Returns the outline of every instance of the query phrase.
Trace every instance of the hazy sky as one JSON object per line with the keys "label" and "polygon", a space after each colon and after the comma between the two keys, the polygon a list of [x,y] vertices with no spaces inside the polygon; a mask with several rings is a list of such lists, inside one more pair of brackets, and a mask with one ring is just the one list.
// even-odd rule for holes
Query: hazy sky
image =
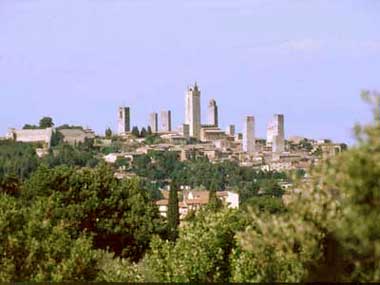
{"label": "hazy sky", "polygon": [[340,141],[352,142],[351,128],[356,121],[369,121],[369,108],[361,102],[359,94],[362,89],[380,89],[380,0],[140,0],[0,0],[0,135],[4,135],[8,127],[21,127],[26,123],[38,123],[39,118],[45,115],[52,116],[57,124],[67,123],[88,126],[102,133],[108,125],[116,130],[116,112],[118,105],[124,104],[132,107],[132,125],[147,125],[149,112],[171,108],[175,127],[184,120],[185,93],[187,86],[197,80],[202,92],[202,112],[205,121],[208,100],[215,98],[219,106],[221,126],[235,123],[240,130],[244,114],[256,115],[257,135],[264,136],[267,122],[274,113],[285,113],[286,135],[301,135],[318,138],[330,138]]}

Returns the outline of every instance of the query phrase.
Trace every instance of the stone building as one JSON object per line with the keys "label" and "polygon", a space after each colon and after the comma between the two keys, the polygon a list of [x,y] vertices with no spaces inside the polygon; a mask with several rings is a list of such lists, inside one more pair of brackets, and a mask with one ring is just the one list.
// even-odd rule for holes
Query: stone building
{"label": "stone building", "polygon": [[227,138],[225,132],[216,127],[202,127],[201,130],[200,140],[203,142],[219,140]]}
{"label": "stone building", "polygon": [[73,128],[69,129],[58,129],[57,131],[62,134],[64,143],[72,144],[74,145],[79,143],[83,143],[87,140],[90,140],[95,139],[95,133],[90,129]]}
{"label": "stone building", "polygon": [[253,116],[246,116],[244,121],[243,136],[243,151],[251,155],[255,153],[255,117]]}
{"label": "stone building", "polygon": [[186,94],[186,104],[185,113],[185,124],[189,125],[189,130],[190,136],[200,139],[201,119],[201,108],[200,97],[201,93],[197,85],[197,83],[195,83],[193,87],[189,87]]}
{"label": "stone building", "polygon": [[119,107],[118,112],[118,134],[121,135],[125,134],[129,132],[130,132],[130,108],[128,107]]}
{"label": "stone building", "polygon": [[166,132],[171,132],[172,130],[171,111],[169,110],[167,111],[161,111],[160,115],[161,123],[161,131]]}
{"label": "stone building", "polygon": [[150,113],[149,118],[149,125],[152,131],[152,133],[157,133],[158,131],[158,114],[154,112],[152,113]]}
{"label": "stone building", "polygon": [[272,151],[276,153],[281,153],[285,151],[285,143],[284,122],[284,115],[282,114],[275,114],[270,122],[269,122],[267,130],[267,145],[268,147],[272,146]]}
{"label": "stone building", "polygon": [[18,142],[35,143],[43,143],[46,147],[50,148],[51,144],[52,137],[54,130],[53,128],[48,128],[44,129],[21,129],[23,130],[9,129],[9,130],[6,136],[7,140],[8,139],[14,140]]}
{"label": "stone building", "polygon": [[214,126],[214,127],[218,127],[218,107],[216,102],[213,98],[212,100],[210,100],[208,107],[208,124]]}

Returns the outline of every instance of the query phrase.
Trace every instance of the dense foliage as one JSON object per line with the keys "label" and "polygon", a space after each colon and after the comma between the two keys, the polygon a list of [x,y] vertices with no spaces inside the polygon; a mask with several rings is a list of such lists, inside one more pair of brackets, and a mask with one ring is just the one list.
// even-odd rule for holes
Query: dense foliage
{"label": "dense foliage", "polygon": [[63,166],[51,169],[43,166],[36,170],[33,174],[23,185],[19,197],[14,197],[5,193],[0,194],[0,229],[2,233],[0,241],[0,280],[9,280],[18,281],[33,280],[37,281],[48,280],[95,280],[98,275],[98,268],[103,250],[133,261],[138,261],[148,248],[152,235],[161,233],[163,227],[156,208],[150,201],[146,191],[142,189],[139,181],[135,179],[121,181],[114,178],[112,170],[103,164],[94,169],[84,168],[79,170],[71,167]]}
{"label": "dense foliage", "polygon": [[16,177],[20,179],[25,179],[38,167],[39,161],[35,151],[35,145],[21,143],[10,141],[0,141],[0,179],[3,179],[8,176],[12,176]]}
{"label": "dense foliage", "polygon": [[175,152],[163,152],[153,151],[148,154],[136,158],[133,163],[133,169],[139,176],[144,177],[152,181],[156,181],[161,185],[165,185],[165,181],[173,179],[180,185],[187,185],[193,188],[208,189],[206,190],[214,189],[217,191],[222,191],[228,188],[240,194],[240,199],[241,203],[245,202],[250,198],[262,195],[273,197],[282,197],[283,191],[278,182],[288,179],[288,176],[284,173],[257,170],[246,167],[241,167],[235,162],[226,161],[222,163],[216,164],[209,162],[207,158],[199,158],[192,160],[180,162]]}

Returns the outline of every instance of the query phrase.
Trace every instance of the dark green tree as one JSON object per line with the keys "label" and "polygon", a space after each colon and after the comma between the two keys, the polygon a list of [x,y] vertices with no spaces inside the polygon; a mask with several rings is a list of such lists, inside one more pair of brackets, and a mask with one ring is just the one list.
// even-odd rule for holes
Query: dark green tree
{"label": "dark green tree", "polygon": [[41,118],[41,119],[39,123],[39,127],[43,129],[52,127],[54,126],[53,119],[50,117],[45,117]]}
{"label": "dark green tree", "polygon": [[134,126],[132,129],[132,133],[131,131],[132,135],[134,135],[135,137],[139,137],[140,135],[140,134],[139,130],[137,126]]}
{"label": "dark green tree", "polygon": [[35,145],[18,142],[10,141],[0,141],[0,178],[3,178],[7,176],[11,176],[16,177],[21,180],[27,178],[33,171],[37,169],[39,162],[35,149]]}
{"label": "dark green tree", "polygon": [[51,146],[57,146],[63,143],[64,142],[64,138],[62,134],[58,131],[60,130],[55,130],[52,135],[51,142]]}
{"label": "dark green tree", "polygon": [[150,136],[152,135],[152,130],[150,126],[148,126],[147,129],[147,135]]}
{"label": "dark green tree", "polygon": [[209,201],[208,208],[213,211],[217,211],[218,209],[222,208],[223,205],[222,202],[217,196],[218,185],[217,180],[216,182],[215,180],[211,182],[209,194]]}
{"label": "dark green tree", "polygon": [[29,129],[38,129],[39,127],[35,125],[27,124],[26,123],[23,127],[23,129],[26,129],[24,130]]}
{"label": "dark green tree", "polygon": [[140,137],[144,138],[147,137],[148,132],[147,131],[144,126],[141,130],[140,135]]}
{"label": "dark green tree", "polygon": [[174,179],[171,183],[170,187],[169,198],[169,202],[167,216],[168,221],[167,222],[168,228],[168,232],[169,240],[174,241],[177,239],[178,235],[179,216],[178,197],[178,185],[177,185],[175,180]]}
{"label": "dark green tree", "polygon": [[108,139],[112,138],[112,132],[111,128],[108,127],[105,132],[105,137]]}

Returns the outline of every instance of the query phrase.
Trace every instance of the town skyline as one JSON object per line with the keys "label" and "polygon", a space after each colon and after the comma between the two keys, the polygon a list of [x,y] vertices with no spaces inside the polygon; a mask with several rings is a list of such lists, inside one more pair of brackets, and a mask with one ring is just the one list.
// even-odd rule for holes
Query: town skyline
{"label": "town skyline", "polygon": [[[94,130],[97,135],[103,136],[106,129],[110,128],[116,136],[119,132],[118,120],[116,114],[117,108],[125,107],[129,109],[129,117],[130,127],[129,132],[133,127],[146,128],[150,126],[152,114],[156,114],[157,132],[162,131],[161,120],[161,112],[170,112],[171,130],[172,132],[180,131],[183,124],[186,124],[186,102],[183,103],[182,109],[174,110],[169,107],[155,108],[138,113],[137,110],[141,110],[138,105],[127,104],[123,103],[115,107],[112,120],[105,120],[113,123],[104,125],[104,129],[95,127],[89,123],[81,122],[73,118],[67,121],[62,121],[56,120],[54,114],[45,113],[36,115],[36,120],[33,121],[21,122],[21,124],[9,126],[2,135],[6,134],[11,128],[22,128],[25,124],[29,124],[37,123],[40,118],[46,116],[54,118],[55,126],[66,124],[80,126]],[[200,100],[200,111],[201,119],[200,124],[205,125],[209,124],[210,116],[209,104],[213,101],[217,104],[217,119],[223,123],[218,123],[218,127],[222,130],[226,131],[231,126],[235,126],[235,133],[244,133],[245,123],[245,117],[254,116],[255,139],[266,139],[268,127],[274,116],[279,114],[285,116],[287,120],[289,115],[279,112],[270,112],[270,110],[262,110],[258,112],[259,116],[254,112],[242,114],[241,118],[236,118],[231,122],[225,121],[223,114],[229,111],[223,109],[219,104],[219,99],[215,96],[211,97],[205,96],[202,89],[197,80],[192,84],[187,84],[182,95],[184,99],[188,92],[193,86],[197,85],[201,93]],[[330,139],[336,141],[332,136],[324,135],[320,136],[306,135],[292,132],[287,130],[292,129],[286,121],[286,133],[285,138],[297,136],[313,139]],[[343,143],[352,143],[352,138],[345,141],[339,141]],[[266,121],[257,120],[258,117],[261,119],[266,117]],[[90,117],[86,122],[92,121]],[[145,121],[142,119],[145,115]],[[354,131],[351,127],[350,131]]]}
{"label": "town skyline", "polygon": [[[294,0],[281,2],[277,1],[165,1],[158,3],[151,1],[95,1],[49,0],[33,1],[4,0],[0,14],[0,93],[3,100],[0,111],[0,133],[4,135],[9,127],[22,127],[24,123],[37,123],[41,116],[52,116],[57,124],[65,123],[86,125],[102,134],[107,126],[116,131],[114,114],[117,107],[123,104],[131,106],[135,125],[146,126],[148,113],[168,108],[173,111],[173,129],[183,122],[183,95],[187,86],[197,80],[203,91],[202,105],[206,106],[212,97],[218,101],[221,127],[233,124],[241,130],[243,117],[248,114],[256,115],[257,135],[264,138],[267,122],[274,113],[284,113],[287,119],[287,134],[329,139],[353,143],[352,126],[357,122],[366,123],[370,118],[369,109],[360,99],[361,89],[379,89],[377,73],[380,66],[380,39],[378,33],[380,5],[378,1],[314,1],[306,3]],[[202,108],[202,120],[206,121],[206,109]]]}

